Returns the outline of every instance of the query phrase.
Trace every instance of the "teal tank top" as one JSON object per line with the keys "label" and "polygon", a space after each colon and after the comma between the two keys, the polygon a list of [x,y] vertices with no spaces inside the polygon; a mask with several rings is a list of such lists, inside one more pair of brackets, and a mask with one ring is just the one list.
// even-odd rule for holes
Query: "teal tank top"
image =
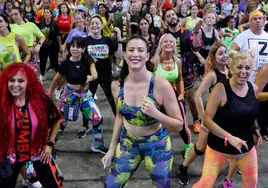
{"label": "teal tank top", "polygon": [[177,62],[176,64],[174,57],[173,60],[174,58],[175,68],[173,70],[169,71],[163,69],[161,64],[159,58],[156,59],[158,59],[157,61],[158,65],[156,70],[155,73],[155,74],[160,76],[164,78],[170,82],[176,81],[178,79],[179,75],[178,67]]}

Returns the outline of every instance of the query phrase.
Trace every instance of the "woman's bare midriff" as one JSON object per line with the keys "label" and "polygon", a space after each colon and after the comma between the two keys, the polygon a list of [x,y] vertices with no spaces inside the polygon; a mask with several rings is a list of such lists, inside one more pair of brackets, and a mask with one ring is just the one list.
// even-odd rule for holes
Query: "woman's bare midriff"
{"label": "woman's bare midriff", "polygon": [[123,125],[126,129],[127,131],[136,136],[148,136],[153,134],[159,130],[162,126],[162,124],[161,123],[157,123],[153,125],[144,127],[139,127],[135,125],[129,124],[124,118],[123,123]]}
{"label": "woman's bare midriff", "polygon": [[86,87],[82,84],[78,84],[74,85],[75,84],[69,84],[68,82],[68,86],[75,90],[82,90]]}

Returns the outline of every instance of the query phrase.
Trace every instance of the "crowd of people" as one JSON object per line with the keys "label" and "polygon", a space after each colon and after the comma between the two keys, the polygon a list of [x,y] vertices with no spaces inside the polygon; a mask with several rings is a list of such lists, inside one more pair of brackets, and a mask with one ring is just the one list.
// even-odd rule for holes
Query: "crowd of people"
{"label": "crowd of people", "polygon": [[[268,1],[252,0],[92,0],[0,0],[0,63],[1,67],[0,80],[0,185],[4,188],[15,188],[19,174],[23,177],[23,185],[27,188],[57,188],[64,187],[64,177],[56,162],[57,156],[56,147],[69,121],[77,121],[81,110],[83,123],[77,134],[77,138],[85,138],[92,124],[93,136],[91,151],[104,154],[101,161],[107,172],[104,186],[108,188],[119,188],[125,185],[144,159],[153,187],[162,188],[171,188],[171,168],[179,168],[178,180],[181,185],[189,184],[188,168],[197,157],[205,155],[201,179],[192,186],[196,188],[212,188],[226,160],[230,159],[228,174],[223,181],[223,188],[233,188],[232,176],[238,171],[242,174],[242,188],[255,188],[258,183],[258,170],[257,149],[264,139],[268,141],[268,120],[266,116],[268,111],[268,41],[267,24]],[[102,123],[106,120],[98,107],[96,92],[99,84],[103,90],[115,118],[110,145],[105,140]],[[184,161],[178,166],[173,166],[174,153],[169,135],[172,132],[179,133],[184,143]],[[55,75],[47,91],[43,85],[48,71],[54,71]],[[192,119],[189,123],[186,119],[186,106],[188,106]],[[197,142],[193,143],[191,138],[193,133],[198,134]],[[208,102],[202,98],[209,92]],[[195,90],[197,83],[199,87]]]}

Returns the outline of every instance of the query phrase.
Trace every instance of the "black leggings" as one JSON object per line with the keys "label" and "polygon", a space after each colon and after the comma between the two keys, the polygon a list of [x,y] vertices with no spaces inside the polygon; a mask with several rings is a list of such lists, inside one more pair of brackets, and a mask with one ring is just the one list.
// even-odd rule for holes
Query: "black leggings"
{"label": "black leggings", "polygon": [[57,73],[59,67],[58,60],[59,52],[58,47],[54,46],[53,47],[53,43],[52,45],[47,48],[46,49],[43,45],[41,48],[39,52],[40,64],[40,71],[42,76],[46,75],[45,74],[46,64],[49,56],[50,61],[50,65],[52,66]]}
{"label": "black leggings", "polygon": [[[116,104],[115,104],[111,90],[112,77],[108,77],[104,78],[97,78],[99,79],[92,82],[89,84],[89,88],[91,92],[93,95],[93,97],[96,93],[99,84],[101,86],[111,107],[114,114],[115,116],[116,114]],[[88,126],[88,121],[87,119],[83,117],[83,125],[84,127]]]}
{"label": "black leggings", "polygon": [[[62,179],[57,178],[56,171],[56,167],[54,162],[51,162],[47,164],[45,164],[41,163],[39,160],[33,162],[33,165],[37,175],[33,182],[38,181],[42,184],[42,187],[47,188],[63,188]],[[11,178],[5,179],[0,179],[0,187],[7,188],[15,188],[18,177],[19,174],[22,166],[22,163],[15,163],[11,165],[13,171],[13,175]]]}

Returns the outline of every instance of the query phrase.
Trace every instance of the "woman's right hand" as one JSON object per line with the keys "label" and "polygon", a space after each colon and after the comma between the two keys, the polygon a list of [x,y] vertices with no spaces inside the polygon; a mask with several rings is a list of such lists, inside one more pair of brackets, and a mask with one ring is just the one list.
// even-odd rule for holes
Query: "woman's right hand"
{"label": "woman's right hand", "polygon": [[246,141],[243,140],[237,137],[230,135],[228,138],[228,142],[234,147],[241,153],[242,153],[242,150],[240,149],[244,146],[248,151],[248,146],[246,142]]}
{"label": "woman's right hand", "polygon": [[102,162],[104,166],[104,169],[109,166],[110,166],[112,160],[114,156],[115,150],[113,149],[109,149],[105,156],[102,158]]}

